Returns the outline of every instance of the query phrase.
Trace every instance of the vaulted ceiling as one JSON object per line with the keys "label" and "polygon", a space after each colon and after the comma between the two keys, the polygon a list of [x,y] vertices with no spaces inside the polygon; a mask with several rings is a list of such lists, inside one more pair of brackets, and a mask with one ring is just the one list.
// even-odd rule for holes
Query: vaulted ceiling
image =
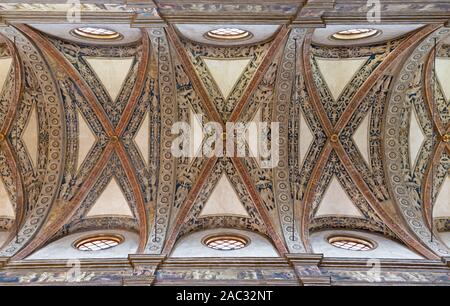
{"label": "vaulted ceiling", "polygon": [[[439,233],[450,231],[450,28],[446,27],[450,4],[440,1],[382,2],[380,23],[371,23],[368,27],[381,30],[378,36],[353,42],[328,39],[333,33],[367,23],[367,1],[230,1],[226,2],[202,1],[84,1],[81,7],[82,25],[107,27],[121,33],[123,39],[117,42],[91,41],[70,35],[73,29],[81,25],[67,22],[67,6],[61,1],[46,0],[44,4],[0,3],[0,15],[5,24],[0,28],[0,229],[5,234],[0,242],[0,255],[22,260],[54,239],[82,231],[116,229],[133,231],[139,234],[138,253],[169,254],[178,240],[186,234],[204,229],[227,228],[251,230],[267,236],[280,254],[312,252],[309,234],[324,229],[366,230],[398,241],[425,258],[435,259],[450,253]],[[198,152],[206,140],[198,131],[208,122],[216,122],[225,129],[228,122],[279,122],[279,162],[276,168],[262,166],[258,146],[250,140],[245,145],[248,157],[222,156],[173,157],[171,148],[176,135],[171,132],[173,124],[182,121],[194,126],[192,152]],[[244,42],[209,41],[203,34],[213,28],[230,25],[252,32],[253,38]],[[224,144],[231,135],[223,134]]]}

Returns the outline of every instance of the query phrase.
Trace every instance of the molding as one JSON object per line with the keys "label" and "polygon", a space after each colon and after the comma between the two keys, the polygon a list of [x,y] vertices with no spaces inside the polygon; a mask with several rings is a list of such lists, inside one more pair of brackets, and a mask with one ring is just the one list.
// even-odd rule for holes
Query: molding
{"label": "molding", "polygon": [[8,263],[10,259],[10,257],[0,257],[0,269],[6,266]]}
{"label": "molding", "polygon": [[130,24],[131,27],[140,28],[155,28],[166,27],[167,23],[162,19],[158,17],[152,17],[154,16],[149,17],[145,14],[135,14],[132,18]]}
{"label": "molding", "polygon": [[[53,259],[49,260],[43,259],[37,259],[35,260],[17,260],[19,261],[10,260],[6,268],[9,270],[25,271],[36,270],[67,270],[67,259]],[[100,270],[103,269],[115,269],[119,270],[124,269],[130,269],[131,267],[129,259],[122,258],[114,259],[103,258],[101,259],[79,259],[80,267],[82,269]]]}
{"label": "molding", "polygon": [[[409,259],[378,259],[380,264],[380,268],[391,269],[417,269],[438,270],[447,269],[443,256],[443,261],[435,260]],[[367,269],[368,265],[367,266],[368,258],[345,258],[325,257],[321,262],[320,266],[323,267],[330,268]]]}
{"label": "molding", "polygon": [[256,258],[244,257],[238,257],[234,258],[222,257],[213,258],[207,257],[199,257],[195,258],[187,257],[182,257],[178,258],[167,258],[161,266],[168,267],[192,267],[207,268],[212,266],[221,268],[242,267],[250,266],[267,267],[288,267],[289,263],[283,258],[279,257],[260,257]]}
{"label": "molding", "polygon": [[167,257],[164,255],[160,255],[140,254],[128,254],[128,259],[132,267],[135,268],[141,266],[152,266],[161,264],[165,259]]}
{"label": "molding", "polygon": [[[87,285],[122,285],[126,286],[147,285],[204,285],[206,278],[210,285],[292,285],[315,286],[352,284],[357,285],[377,285],[396,284],[403,285],[426,284],[434,280],[439,282],[434,284],[448,285],[448,276],[450,272],[449,262],[450,258],[442,258],[442,261],[390,259],[378,259],[382,272],[382,278],[376,281],[372,280],[368,274],[368,258],[326,258],[322,254],[286,253],[284,257],[226,258],[166,258],[160,255],[136,254],[130,254],[128,258],[112,259],[79,259],[79,266],[81,270],[81,278],[68,283],[65,276],[71,266],[67,260],[32,260],[8,262],[9,258],[0,258],[0,281],[2,285]],[[270,272],[265,276],[261,277],[253,277],[262,271]],[[210,278],[211,275],[221,275],[225,278]],[[13,279],[17,279],[17,282],[9,283]],[[241,278],[240,274],[250,276]],[[4,276],[8,282],[2,282]],[[29,276],[34,276],[31,283]]]}
{"label": "molding", "polygon": [[307,28],[311,27],[313,28],[322,27],[326,27],[324,16],[326,12],[334,9],[335,4],[336,0],[309,0],[300,10],[295,18],[292,22],[293,25],[299,26]]}
{"label": "molding", "polygon": [[317,265],[317,266],[322,262],[323,258],[323,254],[307,253],[286,253],[285,256],[288,261],[289,262],[294,264],[307,265]]}
{"label": "molding", "polygon": [[[200,1],[200,7],[198,1],[182,1],[187,8],[180,5],[177,1],[173,1],[175,5],[168,7],[155,1],[129,0],[119,4],[113,4],[111,9],[99,6],[109,1],[92,2],[83,0],[83,4],[92,3],[93,8],[89,8],[82,11],[82,22],[89,23],[127,23],[134,27],[160,27],[170,23],[225,23],[230,22],[260,24],[291,24],[303,27],[322,27],[329,24],[367,23],[367,13],[368,9],[366,1],[349,1],[345,2],[334,0],[310,0],[246,1],[241,4],[254,9],[241,10],[239,6],[240,2],[224,3],[217,1]],[[444,6],[427,1],[401,2],[394,0],[383,0],[381,13],[382,24],[417,23],[449,23],[450,15]],[[54,0],[51,4],[34,1],[47,9],[13,10],[16,8],[11,4],[5,3],[0,15],[4,23],[67,23],[67,16],[66,12],[57,11],[52,5],[64,3],[64,1]],[[274,7],[274,5],[285,5],[286,10]],[[220,4],[221,8],[217,9]]]}
{"label": "molding", "polygon": [[330,276],[323,273],[319,268],[320,265],[323,259],[323,254],[301,253],[301,254],[290,253],[284,255],[293,268],[299,280],[299,283],[304,286],[331,286],[331,280]]}
{"label": "molding", "polygon": [[122,281],[124,286],[151,286],[154,282],[156,277],[155,274],[158,268],[164,260],[165,256],[158,255],[136,254],[130,254],[128,257],[130,264],[133,268],[133,272],[131,276],[125,276]]}
{"label": "molding", "polygon": [[442,261],[443,261],[445,265],[446,263],[447,267],[449,267],[450,269],[450,257],[442,257]]}

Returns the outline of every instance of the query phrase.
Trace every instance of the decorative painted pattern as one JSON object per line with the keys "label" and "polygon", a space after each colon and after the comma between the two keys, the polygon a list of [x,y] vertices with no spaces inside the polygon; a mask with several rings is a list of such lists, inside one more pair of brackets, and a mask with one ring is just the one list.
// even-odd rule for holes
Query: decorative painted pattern
{"label": "decorative painted pattern", "polygon": [[171,128],[177,119],[176,80],[174,65],[170,48],[164,28],[148,29],[154,53],[159,54],[157,71],[158,73],[158,93],[161,116],[161,126],[160,161],[158,178],[159,178],[157,198],[156,202],[154,203],[155,207],[150,209],[154,211],[151,215],[155,219],[150,222],[154,226],[149,227],[149,240],[146,247],[146,252],[153,254],[161,254],[166,236],[170,217],[172,204],[174,200],[176,173],[176,160],[172,155],[171,148],[174,137],[171,133]]}
{"label": "decorative painted pattern", "polygon": [[450,252],[446,246],[441,243],[436,239],[431,240],[431,235],[429,230],[425,224],[421,207],[411,190],[414,185],[410,187],[408,183],[409,179],[407,173],[411,173],[409,160],[406,156],[408,151],[407,143],[405,143],[405,139],[404,128],[400,128],[409,122],[405,118],[409,118],[408,114],[410,113],[412,104],[424,108],[423,103],[416,103],[415,101],[422,98],[420,80],[422,73],[422,68],[428,54],[433,47],[434,37],[439,41],[449,35],[449,28],[440,28],[424,39],[414,50],[405,63],[395,81],[390,100],[388,102],[385,127],[385,137],[384,141],[386,166],[393,199],[397,204],[403,216],[407,221],[410,227],[420,239],[422,243],[426,245],[436,253],[441,256],[447,256]]}
{"label": "decorative painted pattern", "polygon": [[15,39],[17,48],[24,65],[28,66],[36,78],[36,81],[39,85],[43,100],[41,112],[41,120],[46,123],[39,132],[44,134],[40,143],[39,149],[46,147],[46,154],[40,154],[41,161],[39,165],[42,170],[42,185],[41,190],[34,205],[28,208],[27,217],[23,225],[18,233],[18,237],[5,246],[0,253],[1,256],[11,256],[18,252],[24,245],[30,241],[42,225],[50,209],[59,188],[61,177],[61,171],[64,161],[63,152],[64,136],[65,130],[62,128],[64,120],[61,103],[61,99],[55,81],[49,71],[49,67],[36,47],[28,38],[15,28],[11,27],[5,27],[0,29],[1,33],[11,40]]}

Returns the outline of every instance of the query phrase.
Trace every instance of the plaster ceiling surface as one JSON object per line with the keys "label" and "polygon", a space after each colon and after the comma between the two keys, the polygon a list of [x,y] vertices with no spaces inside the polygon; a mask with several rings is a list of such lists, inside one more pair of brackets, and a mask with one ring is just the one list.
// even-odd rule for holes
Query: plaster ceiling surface
{"label": "plaster ceiling surface", "polygon": [[80,167],[85,160],[92,148],[96,141],[95,134],[91,130],[88,124],[82,114],[78,111],[77,113],[78,117],[79,139],[79,145],[77,163],[77,169],[79,170]]}
{"label": "plaster ceiling surface", "polygon": [[0,88],[3,88],[5,82],[10,71],[12,62],[12,58],[8,58],[8,57],[0,60]]}
{"label": "plaster ceiling surface", "polygon": [[[93,23],[85,24],[70,23],[62,24],[40,23],[38,24],[29,24],[34,28],[47,34],[53,36],[57,38],[84,44],[111,45],[121,45],[134,43],[138,41],[141,37],[141,31],[136,28],[132,28],[128,25],[115,24],[111,23],[105,24],[106,23],[98,24]],[[71,34],[71,31],[79,27],[98,27],[113,30],[122,34],[123,38],[119,40],[115,41],[109,41],[107,42],[80,38],[75,35]]]}
{"label": "plaster ceiling surface", "polygon": [[299,162],[302,163],[307,155],[310,148],[313,142],[314,136],[310,128],[302,111],[299,114],[299,122],[300,120],[299,127]]}
{"label": "plaster ceiling surface", "polygon": [[450,215],[450,176],[447,176],[444,181],[439,191],[434,208],[434,217],[443,217],[448,218]]}
{"label": "plaster ceiling surface", "polygon": [[15,217],[15,213],[14,209],[10,200],[10,196],[8,194],[2,181],[0,181],[0,216],[4,217],[13,218]]}
{"label": "plaster ceiling surface", "polygon": [[320,71],[334,99],[338,100],[340,96],[344,89],[347,85],[353,78],[367,60],[367,56],[362,58],[346,59],[330,59],[316,58],[317,63]]}
{"label": "plaster ceiling surface", "polygon": [[115,179],[112,179],[103,192],[97,200],[92,208],[88,211],[87,217],[116,215],[123,216],[128,216],[132,217],[133,215],[128,204],[126,199],[123,194]]}
{"label": "plaster ceiling surface", "polygon": [[31,159],[34,167],[38,167],[38,157],[39,135],[38,114],[36,108],[36,106],[32,106],[31,111],[29,114],[28,121],[25,128],[22,138]]}
{"label": "plaster ceiling surface", "polygon": [[226,176],[224,174],[220,179],[217,185],[214,190],[210,196],[199,216],[218,215],[216,216],[233,215],[247,217],[249,217],[248,213],[245,209]]}
{"label": "plaster ceiling surface", "polygon": [[353,138],[354,142],[364,159],[368,166],[370,167],[371,163],[370,156],[369,140],[370,134],[369,136],[370,126],[370,116],[366,115],[358,128],[352,138]]}
{"label": "plaster ceiling surface", "polygon": [[[280,25],[274,25],[262,24],[258,25],[240,24],[229,24],[225,25],[215,24],[175,24],[176,28],[182,36],[190,40],[200,43],[215,45],[235,46],[245,44],[253,44],[265,41],[273,37],[280,28]],[[229,28],[236,28],[248,31],[252,34],[251,38],[243,40],[231,41],[224,41],[209,39],[203,35],[209,31],[224,27]]]}
{"label": "plaster ceiling surface", "polygon": [[110,234],[116,234],[124,237],[124,242],[115,247],[99,252],[89,252],[77,250],[73,245],[73,242],[85,237],[93,235],[103,234],[105,231],[90,231],[69,235],[59,240],[49,244],[27,258],[27,260],[49,259],[68,258],[66,259],[101,258],[122,258],[136,251],[138,242],[138,234],[128,232],[126,231],[114,230]]}
{"label": "plaster ceiling surface", "polygon": [[136,135],[135,139],[134,140],[140,151],[144,160],[144,161],[147,165],[149,164],[149,160],[148,160],[150,152],[149,150],[150,148],[150,136],[149,131],[150,119],[148,113],[146,113],[144,121],[143,121],[139,130]]}
{"label": "plaster ceiling surface", "polygon": [[331,236],[336,236],[355,235],[355,232],[341,231],[323,231],[312,234],[312,238],[314,251],[322,253],[329,257],[346,257],[355,258],[362,256],[368,258],[398,258],[421,259],[421,257],[393,241],[377,235],[362,233],[357,233],[375,242],[376,246],[373,250],[365,251],[351,251],[340,249],[327,243],[327,238]]}
{"label": "plaster ceiling surface", "polygon": [[437,58],[436,61],[436,74],[437,80],[439,84],[443,91],[445,99],[450,102],[450,59],[446,58]]}
{"label": "plaster ceiling surface", "polygon": [[[418,29],[424,25],[422,24],[390,24],[367,23],[363,24],[335,25],[330,25],[324,28],[315,29],[312,41],[317,44],[323,45],[336,46],[368,45],[372,45],[399,38],[408,33]],[[337,32],[355,28],[368,28],[380,30],[381,34],[377,36],[355,41],[346,41],[331,39],[330,36]]]}
{"label": "plaster ceiling surface", "polygon": [[442,239],[446,244],[446,245],[450,247],[450,232],[445,232],[440,234],[442,238]]}
{"label": "plaster ceiling surface", "polygon": [[221,92],[223,97],[226,99],[230,96],[229,95],[234,88],[237,82],[240,78],[242,74],[247,67],[251,59],[245,58],[239,58],[227,60],[223,59],[203,58],[208,70]]}
{"label": "plaster ceiling surface", "polygon": [[0,232],[0,244],[3,244],[6,240],[8,237],[8,233],[4,232]]}
{"label": "plaster ceiling surface", "polygon": [[[174,249],[173,253],[169,256],[176,258],[177,257],[185,257],[188,253],[190,257],[257,257],[261,256],[268,257],[279,257],[276,251],[269,241],[264,237],[252,232],[239,230],[230,230],[218,228],[219,229],[215,229],[191,234],[181,239]],[[201,239],[206,236],[223,233],[224,231],[233,234],[238,234],[250,238],[251,242],[248,246],[240,250],[233,250],[225,252],[212,249],[201,243]]]}
{"label": "plaster ceiling surface", "polygon": [[[116,24],[109,15],[107,27],[120,32],[125,38],[117,42],[96,42],[81,40],[69,34],[76,24],[16,23],[12,26],[0,27],[0,32],[6,43],[0,45],[0,157],[0,221],[0,232],[5,233],[17,226],[17,234],[23,239],[11,239],[0,250],[0,256],[22,259],[41,250],[44,257],[88,231],[132,231],[131,243],[124,251],[152,254],[196,255],[190,246],[200,247],[201,231],[252,231],[249,236],[254,242],[243,254],[258,255],[258,246],[270,256],[328,249],[317,232],[342,229],[375,239],[377,234],[386,237],[375,253],[388,258],[402,256],[433,259],[450,255],[450,249],[438,238],[430,244],[431,222],[440,221],[439,231],[447,232],[450,155],[445,138],[450,120],[447,92],[449,47],[445,43],[449,30],[434,23],[413,22],[398,24],[350,24],[348,20],[314,29],[301,23],[325,22],[343,8],[340,4],[324,17],[311,5],[303,19],[294,19],[298,5],[283,1],[247,7],[245,13],[251,15],[251,8],[259,8],[258,19],[278,11],[273,17],[279,22],[283,11],[289,12],[289,24],[275,23],[269,17],[265,22],[217,21],[213,23],[164,22],[154,11],[146,17],[137,11],[132,22],[124,14]],[[271,139],[279,138],[279,144],[268,146],[277,162],[274,167],[264,167],[255,134],[241,147],[252,156],[173,156],[174,123],[183,122],[195,127],[187,134],[192,140],[188,151],[195,152],[211,140],[211,132],[200,133],[209,121],[226,128],[226,123],[250,122],[279,123],[279,130],[271,126]],[[225,44],[205,40],[203,34],[210,29],[231,26],[251,31],[252,39]],[[331,41],[327,38],[336,31],[368,25],[381,30],[382,35],[358,42]],[[178,18],[196,6],[156,0],[162,15]],[[433,68],[429,59],[435,37],[441,45],[436,73],[441,87],[431,102]],[[197,15],[217,16],[217,8],[202,0],[197,7]],[[221,142],[232,138],[234,133],[220,131]],[[221,7],[231,15],[240,4]],[[429,116],[432,105],[439,109],[439,116]],[[89,26],[103,26],[105,18]],[[96,7],[98,17],[107,9]],[[205,254],[213,257],[217,253],[207,250]],[[185,249],[179,249],[181,240]]]}
{"label": "plaster ceiling surface", "polygon": [[92,69],[97,75],[108,93],[114,102],[117,98],[117,97],[121,91],[125,80],[130,71],[134,58],[97,58],[87,57],[84,59],[88,62]]}
{"label": "plaster ceiling surface", "polygon": [[415,109],[411,112],[410,127],[409,135],[410,155],[410,161],[413,165],[417,159],[420,152],[421,147],[425,139],[425,135],[423,133],[422,128],[418,120]]}
{"label": "plaster ceiling surface", "polygon": [[361,217],[363,216],[345,192],[340,184],[335,177],[333,177],[327,191],[323,197],[316,214],[315,217],[330,215],[336,215],[357,217]]}

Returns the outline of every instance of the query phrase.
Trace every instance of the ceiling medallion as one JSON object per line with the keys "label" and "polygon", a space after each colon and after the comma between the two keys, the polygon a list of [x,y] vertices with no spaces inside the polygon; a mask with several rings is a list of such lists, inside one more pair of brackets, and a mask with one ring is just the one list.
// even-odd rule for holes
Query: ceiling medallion
{"label": "ceiling medallion", "polygon": [[330,140],[331,142],[336,143],[338,142],[339,138],[340,137],[336,134],[332,134],[334,135],[331,135]]}
{"label": "ceiling medallion", "polygon": [[118,142],[119,141],[119,137],[117,135],[113,135],[110,137],[110,141],[114,143]]}
{"label": "ceiling medallion", "polygon": [[368,38],[373,37],[375,37],[381,34],[381,31],[377,29],[369,28],[353,28],[355,29],[350,29],[337,32],[330,36],[331,39],[338,40],[356,40]]}
{"label": "ceiling medallion", "polygon": [[229,41],[240,40],[245,40],[250,38],[254,35],[248,31],[242,29],[229,27],[225,28],[219,28],[206,32],[204,35],[205,38],[215,40]]}
{"label": "ceiling medallion", "polygon": [[444,135],[443,136],[442,138],[443,142],[448,143],[450,142],[450,133],[448,133]]}
{"label": "ceiling medallion", "polygon": [[123,36],[119,33],[113,30],[105,28],[93,27],[79,27],[79,28],[72,29],[71,34],[79,38],[97,40],[118,40],[123,38]]}
{"label": "ceiling medallion", "polygon": [[218,235],[208,236],[203,239],[203,244],[213,249],[223,251],[237,250],[241,249],[245,247],[249,244],[249,239],[243,236],[234,234],[220,234]]}

